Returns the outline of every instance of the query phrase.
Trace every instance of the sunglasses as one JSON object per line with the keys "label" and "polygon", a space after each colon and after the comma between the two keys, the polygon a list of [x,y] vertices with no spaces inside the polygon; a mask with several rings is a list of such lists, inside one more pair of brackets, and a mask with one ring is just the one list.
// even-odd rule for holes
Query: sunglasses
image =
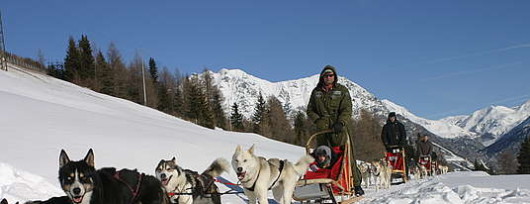
{"label": "sunglasses", "polygon": [[323,75],[324,78],[329,77],[334,77],[336,75],[330,74],[326,74],[328,75]]}

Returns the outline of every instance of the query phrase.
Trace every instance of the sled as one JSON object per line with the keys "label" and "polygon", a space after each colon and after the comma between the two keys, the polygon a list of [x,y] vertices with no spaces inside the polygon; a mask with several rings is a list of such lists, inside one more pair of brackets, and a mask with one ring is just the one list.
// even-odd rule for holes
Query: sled
{"label": "sled", "polygon": [[[350,144],[349,134],[347,141],[343,148],[339,147],[334,147],[330,149],[337,155],[337,161],[332,165],[331,169],[319,169],[315,171],[308,170],[304,176],[298,182],[294,192],[293,199],[305,203],[313,202],[320,203],[348,204],[357,202],[363,198],[362,196],[356,196],[353,190],[354,180],[352,171],[349,160],[353,158],[353,151]],[[313,147],[312,143],[318,135],[334,132],[331,130],[325,130],[313,134],[308,140],[306,144],[306,153],[310,155],[312,153]]]}
{"label": "sled", "polygon": [[397,146],[390,146],[390,151],[387,151],[386,156],[386,160],[391,164],[392,168],[392,177],[391,175],[392,180],[395,178],[401,178],[403,183],[407,182],[408,181],[408,177],[406,172],[405,151],[404,149]]}
{"label": "sled", "polygon": [[420,166],[424,166],[427,171],[427,175],[430,176],[436,175],[437,166],[437,162],[432,160],[432,157],[429,155],[420,155],[419,160],[418,162]]}

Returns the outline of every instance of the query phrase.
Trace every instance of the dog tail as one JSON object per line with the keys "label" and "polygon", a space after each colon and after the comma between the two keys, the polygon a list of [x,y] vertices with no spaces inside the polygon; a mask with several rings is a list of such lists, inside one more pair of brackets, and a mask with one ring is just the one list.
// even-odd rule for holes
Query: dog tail
{"label": "dog tail", "polygon": [[294,168],[298,175],[304,175],[308,168],[310,163],[314,162],[314,158],[313,157],[309,155],[304,155],[306,156],[301,157],[298,162],[294,165]]}
{"label": "dog tail", "polygon": [[229,162],[225,159],[223,158],[219,158],[212,162],[212,164],[201,174],[206,174],[211,176],[215,178],[215,177],[219,176],[224,172],[228,172],[230,168]]}

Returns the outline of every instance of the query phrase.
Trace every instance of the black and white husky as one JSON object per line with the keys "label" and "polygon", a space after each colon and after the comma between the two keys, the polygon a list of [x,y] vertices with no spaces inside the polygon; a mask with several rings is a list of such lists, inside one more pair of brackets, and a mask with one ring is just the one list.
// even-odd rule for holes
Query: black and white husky
{"label": "black and white husky", "polygon": [[59,159],[60,168],[59,169],[59,178],[60,184],[67,196],[52,198],[46,201],[38,201],[29,203],[46,203],[91,204],[154,204],[169,203],[159,180],[154,177],[140,173],[134,170],[123,169],[117,172],[115,168],[104,168],[97,171],[94,166],[94,155],[92,149],[90,149],[84,159],[79,161],[71,161],[64,150],[61,151]]}
{"label": "black and white husky", "polygon": [[222,202],[221,201],[218,188],[215,184],[215,178],[224,172],[227,172],[230,168],[228,161],[222,158],[216,160],[201,174],[188,169],[184,169],[177,164],[175,156],[170,160],[161,160],[155,170],[156,176],[162,183],[165,188],[172,203],[188,204],[195,203],[213,203],[217,204]]}

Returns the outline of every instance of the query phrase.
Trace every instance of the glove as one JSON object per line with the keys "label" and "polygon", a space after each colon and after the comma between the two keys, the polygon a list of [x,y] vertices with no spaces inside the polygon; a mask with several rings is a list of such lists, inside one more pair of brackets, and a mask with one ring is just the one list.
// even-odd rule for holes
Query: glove
{"label": "glove", "polygon": [[338,122],[334,124],[333,125],[333,129],[335,133],[340,133],[343,129],[343,124],[339,122]]}

